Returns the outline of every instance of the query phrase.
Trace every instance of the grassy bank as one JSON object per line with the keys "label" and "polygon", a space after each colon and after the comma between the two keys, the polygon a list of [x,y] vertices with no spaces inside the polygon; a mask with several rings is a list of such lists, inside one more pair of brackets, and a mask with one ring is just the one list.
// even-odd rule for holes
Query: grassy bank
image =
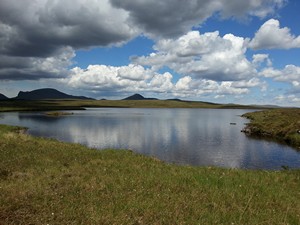
{"label": "grassy bank", "polygon": [[86,101],[81,101],[75,100],[74,101],[70,100],[61,101],[51,100],[36,101],[10,100],[4,100],[0,101],[0,112],[22,111],[40,111],[61,110],[79,110],[84,108],[80,106],[85,102]]}
{"label": "grassy bank", "polygon": [[245,128],[245,132],[250,135],[262,137],[266,137],[274,139],[285,142],[290,145],[300,149],[300,109],[273,109],[275,110],[270,110],[254,112],[245,114],[244,116],[251,120],[251,123]]}
{"label": "grassy bank", "polygon": [[201,168],[166,164],[150,157],[135,154],[129,151],[111,150],[99,151],[86,148],[80,145],[63,143],[53,140],[36,138],[17,132],[17,128],[0,125],[0,224],[273,224],[300,224],[300,170],[282,171],[249,171],[213,168]]}

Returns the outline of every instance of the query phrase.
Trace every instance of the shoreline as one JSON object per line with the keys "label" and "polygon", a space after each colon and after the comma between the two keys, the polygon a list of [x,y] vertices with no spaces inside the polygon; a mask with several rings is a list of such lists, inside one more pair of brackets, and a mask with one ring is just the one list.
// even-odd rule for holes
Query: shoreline
{"label": "shoreline", "polygon": [[247,113],[241,116],[251,120],[242,131],[240,131],[251,137],[265,138],[285,144],[294,148],[298,151],[300,151],[300,109],[272,109],[274,110],[269,110],[253,112]]}

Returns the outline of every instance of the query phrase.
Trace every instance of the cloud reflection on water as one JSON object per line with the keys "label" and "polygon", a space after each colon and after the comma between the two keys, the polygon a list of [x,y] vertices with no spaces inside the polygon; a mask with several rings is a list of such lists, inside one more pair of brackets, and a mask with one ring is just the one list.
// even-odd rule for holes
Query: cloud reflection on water
{"label": "cloud reflection on water", "polygon": [[[186,109],[90,109],[83,111],[76,111],[74,115],[55,118],[50,118],[40,113],[25,113],[3,114],[1,121],[7,121],[11,124],[30,127],[29,132],[34,135],[50,137],[65,141],[85,144],[90,147],[102,149],[108,148],[131,149],[139,153],[153,156],[168,162],[204,166],[211,165],[234,168],[256,168],[277,169],[284,165],[292,167],[300,167],[300,153],[288,147],[276,143],[247,138],[240,130],[244,127],[245,119],[238,116],[246,112],[246,110]],[[230,125],[233,121],[237,125]]]}

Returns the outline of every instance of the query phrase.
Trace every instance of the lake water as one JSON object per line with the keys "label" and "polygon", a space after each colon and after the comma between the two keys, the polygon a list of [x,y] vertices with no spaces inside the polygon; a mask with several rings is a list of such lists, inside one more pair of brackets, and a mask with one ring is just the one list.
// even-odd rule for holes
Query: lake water
{"label": "lake water", "polygon": [[113,108],[102,108],[100,109],[89,109],[82,111],[73,111],[73,115],[58,117],[48,117],[42,112],[29,112],[23,113],[13,112],[0,114],[0,123],[29,127],[28,133],[33,135],[54,138],[62,141],[79,143],[100,149],[110,148],[129,149],[141,154],[153,156],[167,162],[182,164],[205,166],[214,166],[232,168],[261,169],[281,169],[282,165],[292,168],[300,168],[300,152],[287,146],[264,140],[249,138],[244,133],[240,132],[248,121],[239,116],[252,110],[224,109],[135,109]]}

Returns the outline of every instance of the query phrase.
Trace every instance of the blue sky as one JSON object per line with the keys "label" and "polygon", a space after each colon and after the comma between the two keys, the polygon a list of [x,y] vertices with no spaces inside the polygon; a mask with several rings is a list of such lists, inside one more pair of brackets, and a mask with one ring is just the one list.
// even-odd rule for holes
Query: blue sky
{"label": "blue sky", "polygon": [[150,0],[76,0],[56,1],[42,0],[36,1],[0,0],[0,93],[13,97],[20,91],[28,91],[39,88],[50,87],[75,95],[84,95],[96,98],[119,99],[135,93],[140,93],[147,97],[174,98],[225,103],[258,104],[273,104],[300,107],[300,2],[296,0],[251,0],[247,1],[233,0],[193,0],[189,1],[173,0],[160,1]]}

